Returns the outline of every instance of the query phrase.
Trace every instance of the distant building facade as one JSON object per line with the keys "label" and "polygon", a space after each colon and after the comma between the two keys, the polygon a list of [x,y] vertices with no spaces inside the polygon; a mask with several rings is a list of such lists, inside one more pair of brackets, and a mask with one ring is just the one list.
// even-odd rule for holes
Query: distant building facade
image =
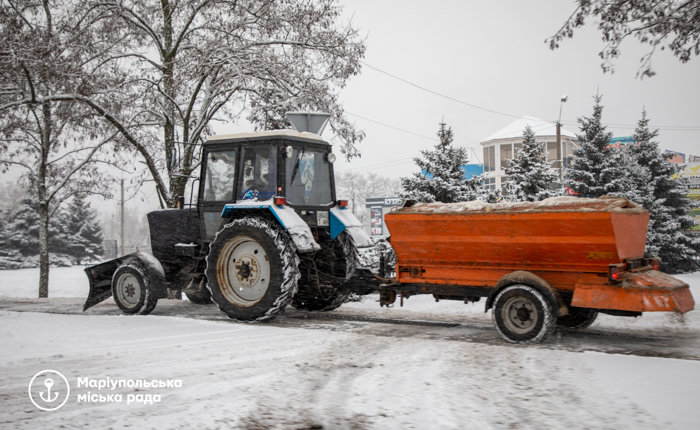
{"label": "distant building facade", "polygon": [[542,120],[535,117],[523,116],[490,136],[480,143],[483,149],[483,169],[485,176],[485,185],[489,190],[503,189],[506,183],[505,161],[513,158],[515,149],[521,146],[525,127],[529,125],[535,134],[535,141],[545,146],[547,153],[547,159],[557,170],[561,166],[568,167],[574,152],[579,147],[576,135],[561,127],[561,148],[557,147],[556,130],[556,123]]}

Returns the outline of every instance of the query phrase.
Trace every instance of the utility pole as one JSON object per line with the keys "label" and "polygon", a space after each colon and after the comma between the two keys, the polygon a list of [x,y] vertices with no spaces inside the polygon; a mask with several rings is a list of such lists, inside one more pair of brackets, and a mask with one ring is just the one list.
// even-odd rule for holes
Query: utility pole
{"label": "utility pole", "polygon": [[124,197],[124,179],[121,179],[121,229],[120,233],[121,237],[121,256],[125,255],[125,233],[124,228],[125,224],[125,220]]}
{"label": "utility pole", "polygon": [[559,175],[560,185],[563,189],[564,186],[563,181],[563,167],[564,159],[566,155],[562,149],[561,136],[561,116],[564,103],[568,100],[568,96],[564,95],[561,99],[560,110],[558,120],[556,124],[556,134],[557,148],[559,163]]}

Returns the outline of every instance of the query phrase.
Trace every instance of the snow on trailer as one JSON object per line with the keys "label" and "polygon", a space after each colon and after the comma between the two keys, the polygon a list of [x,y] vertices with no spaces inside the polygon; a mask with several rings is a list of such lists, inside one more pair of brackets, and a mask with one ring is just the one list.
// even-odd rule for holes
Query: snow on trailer
{"label": "snow on trailer", "polygon": [[656,258],[643,258],[649,214],[644,208],[624,198],[605,197],[598,199],[557,197],[538,202],[523,202],[490,204],[481,202],[409,204],[385,217],[391,235],[391,242],[397,257],[396,278],[386,280],[380,290],[382,306],[393,303],[399,294],[402,298],[415,294],[433,294],[437,300],[446,299],[474,301],[486,296],[486,310],[493,308],[493,320],[498,330],[507,341],[541,341],[558,325],[576,328],[589,327],[599,312],[622,316],[639,316],[642,312],[657,311],[688,312],[694,308],[694,300],[686,283],[658,271],[660,261]]}

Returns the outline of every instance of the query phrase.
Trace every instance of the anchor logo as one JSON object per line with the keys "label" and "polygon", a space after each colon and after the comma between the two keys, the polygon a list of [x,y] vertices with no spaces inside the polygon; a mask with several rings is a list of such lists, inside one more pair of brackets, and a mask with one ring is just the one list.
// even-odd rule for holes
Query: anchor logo
{"label": "anchor logo", "polygon": [[28,391],[31,402],[39,409],[47,411],[53,411],[58,409],[64,405],[69,398],[70,390],[70,385],[64,375],[57,371],[48,369],[39,372],[34,375],[29,384]]}
{"label": "anchor logo", "polygon": [[[45,382],[44,380],[44,385],[45,385],[47,389],[47,393],[41,392],[39,393],[42,400],[46,402],[53,403],[57,399],[59,394],[58,392],[54,392],[53,398],[52,396],[51,389],[54,384],[54,381],[50,378],[46,378]],[[46,398],[45,396],[46,393]]]}

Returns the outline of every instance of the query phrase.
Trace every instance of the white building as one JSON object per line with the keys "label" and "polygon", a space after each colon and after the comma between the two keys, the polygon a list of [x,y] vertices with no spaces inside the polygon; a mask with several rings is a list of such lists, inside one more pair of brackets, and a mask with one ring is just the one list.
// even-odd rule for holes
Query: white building
{"label": "white building", "polygon": [[483,148],[483,160],[486,186],[492,190],[504,188],[506,175],[504,170],[506,160],[513,158],[514,148],[518,148],[522,143],[524,130],[527,125],[531,127],[535,135],[535,141],[545,146],[547,153],[547,158],[555,168],[559,170],[563,157],[563,166],[568,166],[574,150],[579,148],[577,139],[575,134],[561,127],[561,148],[557,148],[556,123],[542,120],[534,117],[524,116],[507,125],[480,143]]}

